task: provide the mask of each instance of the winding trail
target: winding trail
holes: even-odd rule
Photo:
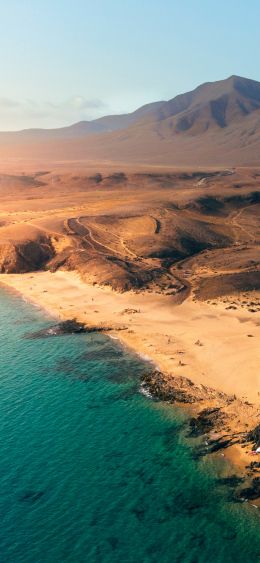
[[[237,221],[240,216],[241,218],[242,213],[252,205],[249,204],[238,211],[236,212],[232,212],[230,216],[229,217],[230,220],[229,223],[233,228],[238,229],[241,231],[243,231],[254,243],[256,240],[256,239],[254,235],[244,227]],[[238,239],[237,242],[239,242]]]
[[[82,237],[82,240],[91,246],[95,250],[99,252],[102,251],[107,253],[107,251],[117,256],[119,255],[123,258],[126,259],[127,256],[121,252],[112,248],[112,247],[106,244],[99,242],[94,236],[90,228],[83,224],[82,221],[85,217],[78,217],[74,218],[67,219],[67,227],[71,234]],[[129,255],[136,259],[142,260],[142,258],[128,248],[123,238],[113,234],[113,235],[118,241],[125,250],[127,255]],[[98,228],[102,231],[102,228]],[[95,247],[98,246],[98,248]]]

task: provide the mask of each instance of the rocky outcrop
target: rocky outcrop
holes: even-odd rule
[[[218,426],[220,422],[223,422],[225,416],[219,407],[215,408],[208,408],[204,409],[199,413],[197,417],[192,417],[190,421],[190,436],[200,436],[205,434],[209,432]]]
[[[156,398],[165,401],[173,403],[177,402],[191,404],[198,403],[206,399],[217,399],[215,398],[223,399],[226,397],[224,393],[218,392],[208,387],[201,385],[196,385],[189,379],[185,377],[175,377],[171,375],[155,370],[144,375],[142,383],[143,387]]]
[[[260,478],[259,476],[253,478],[249,486],[240,490],[238,495],[240,499],[255,500],[260,498]]]
[[[253,442],[255,448],[258,448],[260,445],[260,424],[258,424],[255,428],[248,433],[246,438],[248,442]]]
[[[108,327],[98,326],[88,326],[74,319],[62,321],[57,324],[26,335],[25,336],[26,339],[30,339],[54,337],[59,336],[70,334],[77,334],[97,332],[104,332],[112,329]]]
[[[260,428],[259,424],[250,432],[244,430],[243,426],[236,426],[237,413],[252,406],[248,403],[243,403],[234,396],[230,396],[206,386],[195,384],[187,378],[174,376],[170,374],[154,370],[145,374],[142,379],[142,389],[156,399],[172,403],[185,403],[190,406],[189,410],[193,415],[187,422],[187,436],[196,440],[193,450],[193,458],[198,459],[209,454],[216,454],[236,444],[242,444],[242,448],[248,442],[254,443],[254,447],[260,446]],[[260,498],[260,478],[258,474],[260,462],[254,461],[247,468],[247,472],[241,477],[236,477],[218,484],[227,484],[234,488],[232,495],[232,500],[239,502],[247,500],[252,501]],[[248,486],[241,488],[243,482]]]
[[[137,290],[145,286],[155,278],[161,274],[161,269],[157,268],[152,269],[144,268],[141,261],[134,261],[124,260],[108,254],[107,255],[95,252],[94,254],[86,250],[84,251],[71,253],[69,257],[63,265],[63,268],[70,270],[75,270],[79,272],[81,277],[86,283],[97,284],[104,286],[110,286],[115,290],[119,292],[127,291],[132,289]]]
[[[54,255],[54,250],[50,240],[48,237],[41,235],[35,240],[28,240],[20,242],[5,242],[0,245],[0,273],[23,273],[37,270],[43,268],[46,264]]]

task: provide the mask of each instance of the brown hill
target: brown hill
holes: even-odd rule
[[[167,122],[170,133],[177,132],[184,132],[188,131],[196,134],[208,130],[210,127],[215,126],[222,128],[229,126],[234,122],[260,108],[260,83],[255,81],[235,76],[232,76],[226,80],[204,84],[192,91],[178,96],[164,104],[148,116],[146,120],[154,123]]]
[[[178,166],[212,166],[255,165],[259,164],[260,145],[260,83],[249,79],[233,76],[226,80],[204,84],[192,91],[178,96],[167,102],[160,102],[143,107],[133,113],[120,116],[108,116],[92,122],[83,122],[67,128],[52,130],[36,130],[0,134],[0,157],[40,158],[55,160],[108,160],[112,161],[166,164]]]
[[[49,269],[53,271],[64,269],[77,271],[86,282],[93,284],[108,285],[120,291],[132,289],[171,294],[175,301],[184,300],[192,289],[197,299],[208,299],[243,291],[248,292],[259,290],[260,284],[259,251],[260,232],[259,211],[260,204],[259,185],[259,168],[240,168],[232,170],[171,170],[126,170],[120,173],[107,168],[91,169],[67,171],[63,164],[58,169],[21,175],[0,174],[0,194],[1,206],[0,229],[0,271],[6,273],[33,271],[39,269]],[[252,309],[254,300],[251,296],[246,300]]]

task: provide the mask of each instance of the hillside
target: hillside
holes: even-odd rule
[[[133,171],[117,172],[109,168],[92,171],[65,172],[63,165],[59,171],[40,172],[29,175],[0,174],[1,215],[0,220],[0,271],[4,273],[17,273],[47,268],[54,272],[60,268],[77,271],[89,283],[98,283],[122,291],[144,288],[165,293],[185,299],[191,288],[198,299],[206,299],[239,291],[259,290],[259,172],[255,169],[238,170],[184,171]]]

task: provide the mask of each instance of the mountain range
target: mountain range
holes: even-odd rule
[[[169,101],[158,101],[144,106],[129,114],[107,116],[91,121],[82,121],[67,127],[56,129],[30,129],[17,132],[0,132],[0,157],[12,156],[69,160],[106,160],[120,162],[130,162],[164,164],[177,166],[188,165],[221,165],[225,166],[240,165],[258,165],[260,161],[260,82],[236,76],[232,76],[225,80],[202,84],[194,90],[177,96]]]

